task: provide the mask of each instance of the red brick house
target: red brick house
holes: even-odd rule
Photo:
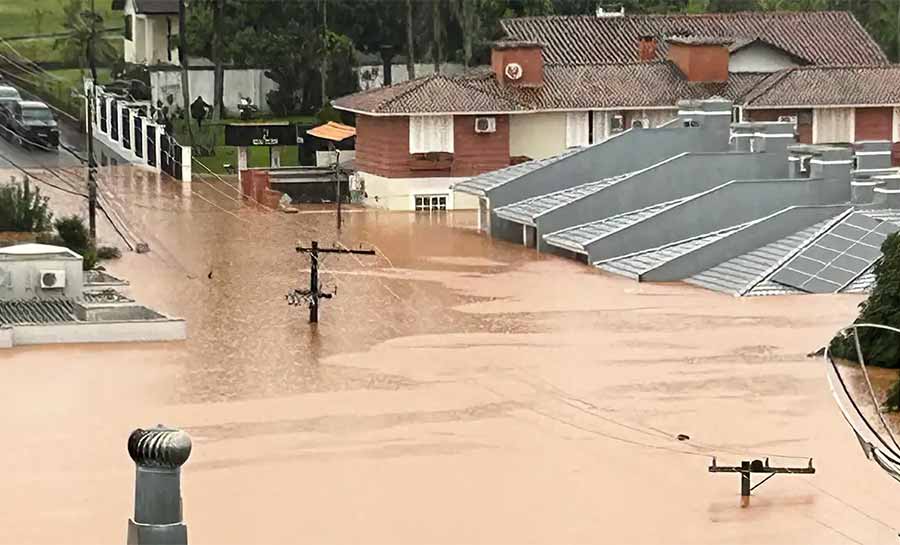
[[[888,64],[885,55],[849,12],[761,12],[732,14],[522,18],[502,21],[507,38],[494,44],[490,66],[476,68],[456,76],[435,75],[336,99],[333,106],[356,114],[358,178],[363,181],[368,204],[395,209],[467,208],[477,205],[449,189],[459,180],[531,159],[541,159],[564,152],[568,148],[589,145],[634,126],[659,126],[675,117],[677,100],[720,96],[735,103],[735,118],[758,120],[794,119],[802,142],[840,142],[879,138],[900,139],[894,113],[900,102],[900,68]]]

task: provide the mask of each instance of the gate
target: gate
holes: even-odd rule
[[[146,147],[147,153],[147,157],[146,157],[148,165],[155,167],[157,166],[156,161],[156,139],[157,127],[153,125],[146,125],[146,134],[147,142]]]
[[[134,119],[134,153],[139,159],[144,157],[143,149],[145,147],[142,145],[143,139],[143,129],[144,119],[136,116]]]
[[[101,106],[99,109],[100,128],[102,133],[108,133],[108,129],[107,122],[108,122],[107,115],[107,111],[108,111],[106,107],[107,103],[105,99],[101,99],[100,102]]]
[[[122,144],[125,149],[131,149],[131,139],[129,123],[130,114],[131,112],[129,108],[122,108],[121,113],[121,122],[120,127],[122,135]]]
[[[118,116],[112,114],[109,119],[110,125],[110,129],[109,133],[112,140],[117,141],[119,140],[118,121]],[[111,104],[111,112],[115,112],[117,105],[117,101],[112,99]]]
[[[163,135],[161,139],[161,163],[162,161],[161,170],[177,180],[182,180],[182,166],[181,162],[182,154],[182,147],[169,135]]]

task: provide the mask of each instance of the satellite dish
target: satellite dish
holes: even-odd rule
[[[832,340],[824,353],[829,381],[833,395],[843,415],[853,430],[867,458],[874,461],[891,476],[900,481],[900,411],[900,355],[900,329],[877,324],[855,324],[841,330]]]

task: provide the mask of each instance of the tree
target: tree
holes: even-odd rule
[[[415,79],[414,31],[413,16],[413,7],[412,0],[406,0],[406,22],[407,44],[407,70],[409,79]]]
[[[179,62],[181,65],[181,79],[184,119],[187,127],[188,137],[188,144],[192,146],[194,142],[192,126],[188,112],[190,103],[189,76],[189,71],[187,49],[187,38],[186,11],[185,0],[178,0],[179,14]]]
[[[479,12],[478,0],[451,0],[451,6],[454,14],[462,30],[463,44],[463,60],[466,67],[471,65],[473,57],[473,47],[480,33],[482,27]]]
[[[213,32],[212,57],[214,65],[214,75],[213,120],[220,120],[222,117],[224,88],[223,50],[222,44],[224,37],[223,15],[224,7],[224,0],[214,0],[213,19]]]
[[[49,210],[48,202],[50,198],[41,196],[39,187],[32,190],[27,176],[22,185],[12,184],[0,187],[0,230],[10,231],[39,233],[49,230],[51,226],[52,214]]]
[[[432,0],[432,43],[431,54],[434,65],[434,73],[441,73],[442,53],[442,48],[444,36],[444,28],[443,17],[441,7],[441,0]]]
[[[59,51],[66,62],[83,69],[89,66],[89,53],[92,48],[98,64],[109,64],[118,58],[118,54],[110,39],[104,33],[92,31],[92,24],[99,28],[103,28],[103,21],[102,16],[86,8],[82,0],[70,0],[67,4],[63,6],[63,27],[66,31],[66,35],[55,40],[53,47]]]
[[[875,284],[868,298],[859,305],[860,313],[854,323],[867,323],[884,325],[900,328],[900,233],[893,233],[886,238],[881,247],[882,259],[874,266]],[[873,328],[859,328],[858,333],[860,345],[866,364],[890,368],[900,368],[900,337],[894,332]],[[831,342],[830,351],[835,357],[854,361],[858,360],[855,344],[852,335],[835,337]]]

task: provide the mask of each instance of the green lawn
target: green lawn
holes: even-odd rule
[[[224,125],[230,122],[239,122],[235,119],[230,119],[214,124],[209,124],[211,131],[203,135],[197,135],[197,140],[216,138],[215,155],[204,157],[194,157],[216,173],[221,174],[226,172],[224,165],[229,164],[236,169],[237,165],[237,148],[224,145]],[[269,147],[250,147],[248,162],[250,167],[264,167],[269,165]],[[281,146],[281,164],[285,166],[292,166],[299,165],[298,150],[297,146]],[[295,123],[311,123],[315,120],[314,116],[292,116],[288,117],[257,119],[253,121],[287,121]],[[178,141],[187,144],[188,140],[187,135],[179,131]],[[207,173],[203,167],[198,166],[193,169],[195,173],[200,174]]]
[[[63,7],[68,4],[68,0],[0,0],[0,36],[7,37],[58,32],[63,30]],[[95,0],[95,11],[102,16],[106,27],[115,27],[122,26],[123,17],[122,12],[112,11],[112,0]],[[44,13],[38,26],[39,19],[36,13],[38,9]],[[87,9],[90,5],[89,0],[84,0],[84,5]]]

